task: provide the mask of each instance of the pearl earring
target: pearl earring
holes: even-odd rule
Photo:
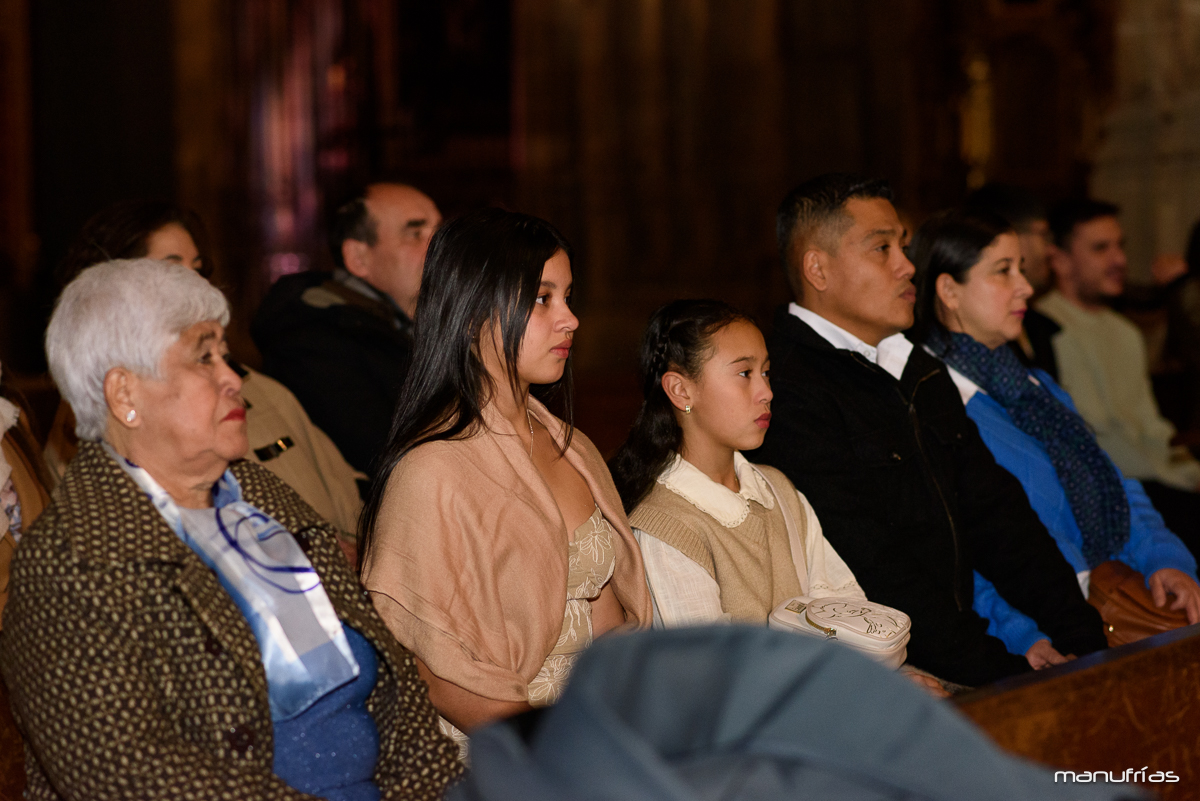
[[[689,403],[689,405],[685,405],[685,414],[690,414],[692,409],[692,407]]]
[[[132,423],[136,417],[136,410],[130,409],[125,417],[127,422]]]

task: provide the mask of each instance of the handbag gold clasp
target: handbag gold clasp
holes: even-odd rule
[[[827,639],[836,639],[837,631],[833,628],[820,625],[813,620],[806,609],[805,618],[808,624],[825,634]]]

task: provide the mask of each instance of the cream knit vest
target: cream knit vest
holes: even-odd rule
[[[736,622],[765,625],[770,613],[780,602],[802,594],[792,558],[788,534],[779,503],[787,503],[800,535],[802,545],[806,544],[806,514],[795,492],[785,492],[792,486],[783,474],[773,468],[755,465],[786,498],[776,497],[776,504],[770,511],[756,501],[749,501],[749,513],[739,526],[728,528],[664,485],[656,482],[651,491],[629,516],[631,526],[638,528],[676,549],[705,569],[718,584],[722,609]]]

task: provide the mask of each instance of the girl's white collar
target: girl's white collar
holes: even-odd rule
[[[741,489],[738,493],[714,481],[677,453],[672,463],[660,474],[657,481],[729,529],[740,525],[748,515],[750,501],[755,501],[769,510],[774,508],[774,497],[768,485],[751,463],[739,452],[734,453],[735,470]]]

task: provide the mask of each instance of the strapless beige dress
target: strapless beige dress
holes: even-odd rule
[[[593,642],[591,603],[598,599],[604,586],[611,580],[615,567],[615,553],[613,543],[617,535],[597,507],[589,518],[575,530],[573,541],[568,544],[568,571],[564,617],[560,636],[538,673],[528,685],[528,698],[531,706],[538,707],[553,704],[561,697],[578,656]],[[468,737],[443,717],[440,728],[459,743],[461,758],[466,759]]]

